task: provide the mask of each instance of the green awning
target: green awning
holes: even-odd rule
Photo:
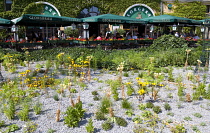
[[[49,28],[50,26],[53,27],[65,26],[69,26],[73,23],[79,23],[83,21],[81,19],[68,17],[60,16],[43,15],[33,14],[25,14],[20,17],[12,20],[15,25],[33,26],[46,26],[46,24]]]
[[[198,24],[202,24],[202,22],[199,22],[201,21],[186,18],[173,16],[169,15],[162,15],[158,16],[150,17],[142,19],[140,19],[147,22],[151,24],[160,23],[173,23],[188,24],[196,24],[194,25]]]
[[[0,25],[2,26],[7,25],[11,25],[12,23],[12,21],[7,19],[0,18]]]
[[[95,16],[84,18],[82,18],[83,22],[92,22],[107,23],[138,23],[143,24],[146,22],[139,19],[136,19],[122,16],[111,14],[104,14],[102,15]]]

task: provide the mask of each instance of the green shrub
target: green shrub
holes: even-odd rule
[[[147,102],[149,103],[146,103],[146,108],[153,108],[154,106],[155,105],[151,102]]]
[[[93,124],[92,119],[89,119],[88,124],[86,126],[86,131],[89,133],[93,133],[94,132],[94,128]]]
[[[192,121],[192,118],[188,116],[189,117],[185,117],[184,120],[188,121]]]
[[[121,103],[122,108],[127,109],[132,109],[132,105],[131,104],[128,100],[124,99],[123,100]]]
[[[57,93],[53,95],[53,99],[56,101],[59,101],[59,97]]]
[[[93,94],[91,95],[95,95],[94,96],[99,94],[97,93],[99,92],[95,91],[90,92]]]
[[[185,133],[186,131],[186,130],[183,124],[179,124],[175,125],[175,126],[171,128],[171,132],[174,133]]]
[[[165,110],[169,111],[170,109],[171,111],[171,106],[167,103],[165,103],[164,106]]]
[[[138,106],[140,110],[145,110],[146,109],[146,105],[142,103],[139,105]]]
[[[7,133],[17,131],[15,130],[19,130],[19,129],[18,125],[14,124],[10,125],[9,125],[6,130],[5,132]]]
[[[100,110],[102,113],[108,113],[108,108],[111,107],[112,103],[110,99],[108,97],[104,97],[101,101]]]
[[[102,123],[102,129],[104,129],[106,131],[111,130],[113,127],[112,123],[108,121],[106,121]]]
[[[79,122],[84,115],[84,111],[85,112],[82,107],[82,103],[81,101],[77,103],[74,107],[70,106],[68,107],[65,113],[66,116],[64,118],[64,124],[65,124],[69,127],[77,127]]]
[[[94,96],[93,100],[95,101],[99,101],[100,100],[99,96]]]
[[[154,40],[153,44],[149,47],[150,51],[152,49],[157,51],[158,50],[167,50],[173,48],[183,48],[184,51],[187,47],[188,49],[188,45],[186,40],[182,38],[175,37],[174,35],[162,35],[162,36]]]
[[[36,131],[37,130],[37,126],[38,126],[36,123],[32,122],[27,122],[25,127],[23,129],[24,131],[22,132],[27,133],[32,133]]]
[[[196,113],[192,115],[196,116],[194,117],[200,118],[203,116],[199,113]]]
[[[161,106],[154,106],[153,109],[154,112],[157,113],[157,114],[162,112],[161,108],[159,107]]]
[[[77,93],[78,91],[76,89],[72,88],[70,89],[70,93]]]
[[[126,127],[128,123],[127,122],[124,118],[119,117],[115,117],[115,121],[117,125],[121,126]]]
[[[105,114],[99,111],[95,113],[95,116],[96,120],[106,120]]]

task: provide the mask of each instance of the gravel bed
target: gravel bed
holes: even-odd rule
[[[105,133],[132,133],[134,128],[137,124],[131,120],[143,112],[138,108],[138,104],[147,102],[151,99],[147,95],[143,101],[139,101],[134,95],[130,96],[126,96],[127,100],[132,103],[133,110],[133,114],[130,118],[126,113],[125,115],[126,109],[122,109],[121,104],[122,100],[116,101],[113,100],[112,95],[111,97],[113,104],[114,114],[125,119],[129,124],[125,127],[119,126],[115,124],[113,128],[108,131],[104,131],[101,126],[103,121],[96,120],[94,114],[97,110],[100,104],[100,101],[94,101],[91,92],[93,91],[97,91],[100,97],[104,97],[109,90],[111,86],[104,82],[109,79],[116,80],[118,77],[115,72],[98,70],[91,73],[91,81],[89,82],[85,81],[87,86],[82,90],[80,94],[81,100],[83,104],[83,108],[86,110],[84,118],[79,122],[79,127],[71,128],[67,127],[64,123],[64,113],[70,104],[69,92],[65,89],[65,96],[59,95],[59,101],[55,101],[53,98],[57,91],[50,88],[46,88],[47,92],[42,90],[42,94],[38,97],[34,98],[32,104],[38,101],[43,104],[42,111],[40,115],[35,115],[33,111],[30,111],[30,120],[38,125],[37,129],[34,133],[47,133],[51,129],[56,130],[55,133],[85,133],[86,129],[85,127],[91,117],[92,118],[94,127],[96,132]],[[208,133],[210,128],[210,100],[202,99],[198,101],[189,102],[181,101],[177,95],[177,85],[173,82],[164,82],[165,86],[160,88],[158,95],[158,99],[154,103],[154,104],[161,107],[162,112],[157,115],[162,121],[166,121],[170,119],[174,122],[166,127],[162,130],[157,130],[157,132],[170,133],[170,125],[176,124],[183,124],[189,133],[195,132],[192,127],[195,126],[203,133]],[[191,87],[193,83],[186,79],[186,75],[190,72],[193,73],[193,70],[183,70],[183,68],[174,68],[173,73],[174,77],[182,76],[183,78],[182,82],[184,83],[186,87],[185,92],[192,93],[192,87]],[[0,112],[0,120],[4,120],[7,125],[12,124],[16,124],[21,128],[18,130],[14,133],[22,133],[23,129],[27,122],[22,121],[17,118],[14,120],[8,120],[2,112]],[[129,77],[123,77],[123,82],[135,82],[139,73],[129,72]],[[3,70],[2,69],[2,74],[4,78],[11,78],[18,77],[19,73],[12,74]],[[59,122],[55,122],[56,110],[60,107],[61,113],[60,120]],[[172,109],[169,111],[164,110],[164,103],[169,103]],[[17,71],[20,72],[25,70],[28,68],[19,66]],[[63,79],[67,76],[60,74],[59,73],[56,78]],[[202,115],[202,118],[197,118],[192,114],[199,113]],[[199,72],[200,78],[200,82],[202,82],[202,76],[207,72]],[[186,117],[191,117],[192,119],[190,122],[183,119]],[[79,93],[73,94],[73,99],[76,100]],[[206,85],[208,86],[210,79],[209,75],[207,75],[207,80]],[[31,65],[30,69],[35,69],[35,63]],[[118,90],[120,99],[122,98],[120,89]],[[167,115],[168,112],[174,113],[174,116]],[[201,126],[200,123],[205,123],[207,126]],[[2,127],[0,130],[4,131],[6,128]],[[74,87],[78,90],[79,86],[71,86]],[[168,95],[171,94],[171,97]]]

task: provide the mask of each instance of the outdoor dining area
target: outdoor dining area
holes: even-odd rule
[[[25,14],[20,17],[12,20],[9,20],[0,18],[0,26],[7,28],[11,28],[12,36],[9,40],[0,40],[0,46],[3,48],[14,48],[18,50],[29,49],[40,49],[58,47],[60,46],[65,47],[77,46],[80,47],[88,47],[93,48],[100,45],[105,49],[115,49],[143,47],[147,47],[152,44],[155,39],[160,36],[164,34],[171,34],[171,32],[176,33],[178,27],[185,27],[189,26],[200,27],[202,35],[205,33],[206,26],[204,22],[196,20],[185,18],[167,15],[163,15],[141,19],[137,19],[116,15],[111,14],[107,14],[79,19],[80,18],[75,18],[60,16],[55,16],[32,14]],[[148,37],[126,38],[125,36],[118,38],[108,38],[102,37],[99,39],[90,39],[89,32],[89,25],[95,25],[95,27],[99,27],[101,24],[115,25],[117,24],[123,25],[138,26],[140,25],[145,27],[143,34],[147,34],[150,36]],[[62,38],[58,37],[58,32],[62,32],[59,30],[64,27],[69,26],[74,30],[79,27],[77,26],[80,25],[80,30],[82,26],[82,36],[78,37],[70,37]],[[18,27],[20,26],[25,27],[25,38],[18,38]],[[205,38],[197,39],[192,39],[187,40],[191,44],[195,44],[199,40],[203,39]],[[100,28],[96,31],[95,31],[97,35],[101,34]],[[32,36],[41,36],[42,39],[36,39]],[[165,32],[157,32],[156,29],[160,29]],[[37,28],[41,34],[37,34],[36,31]],[[133,36],[135,33],[135,31],[130,31]],[[31,35],[32,37],[28,36]]]

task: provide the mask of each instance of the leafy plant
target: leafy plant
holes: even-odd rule
[[[56,132],[56,130],[49,128],[51,129],[48,129],[47,133],[52,133]]]
[[[186,130],[183,124],[179,124],[175,125],[175,126],[171,128],[171,132],[174,133],[185,133],[186,131]]]
[[[94,96],[99,94],[97,93],[99,92],[95,91],[90,92],[93,94],[91,95],[95,95]]]
[[[192,121],[192,118],[188,116],[189,117],[185,117],[184,120],[188,121]]]
[[[36,123],[32,122],[27,122],[25,127],[23,128],[23,132],[26,133],[32,133],[36,131],[38,125]]]
[[[57,93],[53,95],[53,99],[56,101],[59,101],[59,97]]]
[[[113,128],[113,124],[111,122],[107,121],[106,121],[102,123],[102,129],[104,129],[106,131],[111,130]]]
[[[121,126],[126,127],[128,123],[127,122],[124,118],[120,117],[115,117],[115,121],[117,125]]]
[[[79,122],[84,115],[84,111],[85,112],[82,107],[82,103],[81,101],[75,104],[77,105],[73,106],[75,107],[69,106],[64,114],[66,115],[64,118],[64,124],[65,124],[69,127],[77,127]]]
[[[19,130],[19,128],[17,124],[11,124],[13,125],[9,125],[6,130],[5,132],[7,133],[12,132]]]
[[[132,109],[132,105],[131,104],[127,99],[123,99],[121,103],[122,108],[127,109]]]
[[[192,115],[196,116],[194,117],[200,118],[203,116],[199,113],[196,113]]]
[[[29,105],[25,103],[22,105],[22,109],[18,112],[18,116],[22,121],[26,121],[29,120]]]
[[[133,115],[133,111],[131,109],[129,110],[128,110],[124,113],[130,117]]]
[[[181,38],[178,38],[173,35],[162,35],[162,36],[155,40],[154,41],[152,45],[151,44],[150,49],[157,50],[164,50],[162,51],[174,48],[183,48],[184,51],[188,46],[188,45],[185,39]]]
[[[165,103],[164,106],[165,110],[169,111],[170,109],[171,111],[171,105],[170,107],[169,103]]]
[[[155,105],[151,102],[147,102],[146,104],[146,108],[153,108],[154,106]]]
[[[108,108],[111,107],[112,103],[110,99],[108,97],[104,97],[101,101],[100,110],[102,113],[108,113]]]
[[[105,114],[100,111],[97,111],[95,114],[96,121],[97,120],[106,120]]]
[[[71,88],[70,91],[70,93],[77,93],[77,90],[73,88]]]
[[[7,118],[11,120],[12,119],[14,119],[15,115],[15,105],[13,101],[10,101],[7,108],[6,106],[4,109],[4,114],[5,114]]]
[[[200,125],[201,126],[206,126],[206,123],[205,122],[201,122]]]
[[[93,99],[95,101],[99,101],[100,99],[100,97],[98,96],[94,96]]]
[[[138,106],[140,110],[145,110],[146,109],[146,105],[142,103],[138,105]]]
[[[0,121],[0,128],[5,125],[5,121]]]
[[[40,114],[40,113],[42,109],[42,104],[38,102],[33,106],[33,109],[36,115],[39,114]]]
[[[161,107],[159,106],[154,106],[153,109],[154,112],[158,114],[158,113],[162,112]]]
[[[172,116],[174,116],[174,113],[170,112],[168,112],[167,115]]]
[[[94,128],[93,124],[92,119],[89,119],[88,123],[86,127],[86,131],[89,133],[93,133],[94,132]]]
[[[196,133],[199,132],[200,132],[200,131],[197,126],[192,126],[192,130],[196,132]]]

